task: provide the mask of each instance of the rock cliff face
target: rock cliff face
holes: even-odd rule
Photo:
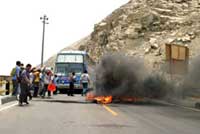
[[[94,30],[90,36],[90,40],[84,44],[80,46],[80,49],[86,50],[94,61],[98,61],[104,53],[113,52],[117,52],[124,53],[128,55],[133,56],[144,57],[146,63],[152,68],[159,66],[164,61],[165,57],[165,44],[173,42],[183,45],[187,45],[190,49],[190,54],[192,57],[197,55],[200,48],[200,44],[197,43],[200,41],[200,1],[196,0],[131,0],[130,2],[124,5],[115,11],[99,23],[94,26]]]
[[[82,40],[76,43],[77,48],[81,50],[86,50],[90,56],[93,61],[98,62],[102,56],[106,53],[111,52],[117,52],[124,53],[131,56],[136,56],[144,58],[144,61],[151,69],[159,67],[165,60],[165,44],[174,42],[183,45],[187,45],[190,49],[190,56],[193,57],[197,55],[200,50],[200,0],[131,0],[127,3],[116,10],[100,22],[94,26],[94,30],[89,36]]]

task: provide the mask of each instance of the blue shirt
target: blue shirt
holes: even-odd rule
[[[15,74],[12,78],[12,80],[17,80],[17,77],[19,77],[21,69],[20,66],[16,66],[16,70]]]
[[[53,79],[53,82],[56,86],[58,83],[58,77],[57,77]]]

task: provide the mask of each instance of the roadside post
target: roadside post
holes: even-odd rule
[[[166,53],[166,61],[168,65],[167,73],[168,71],[169,75],[170,73],[171,79],[173,79],[173,75],[175,74],[182,75],[186,74],[188,72],[189,56],[189,48],[186,46],[179,45],[175,44],[168,44],[164,45],[167,47],[165,47]]]

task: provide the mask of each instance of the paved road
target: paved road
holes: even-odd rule
[[[58,95],[52,99],[44,100],[41,99],[33,100],[29,106],[20,107],[16,106],[6,110],[0,112],[0,133],[3,134],[68,134],[113,134],[200,134],[200,112],[164,105],[154,104],[111,104],[107,106],[99,105],[100,104],[85,103],[84,98],[79,96],[74,97],[70,97],[63,95]]]

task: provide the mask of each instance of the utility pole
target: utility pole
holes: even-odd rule
[[[45,24],[48,24],[48,22],[45,22],[49,19],[48,18],[45,14],[43,17],[40,17],[40,20],[42,20],[43,26],[43,30],[42,41],[42,45],[41,58],[41,67],[43,67],[44,51],[44,43],[45,29]]]

